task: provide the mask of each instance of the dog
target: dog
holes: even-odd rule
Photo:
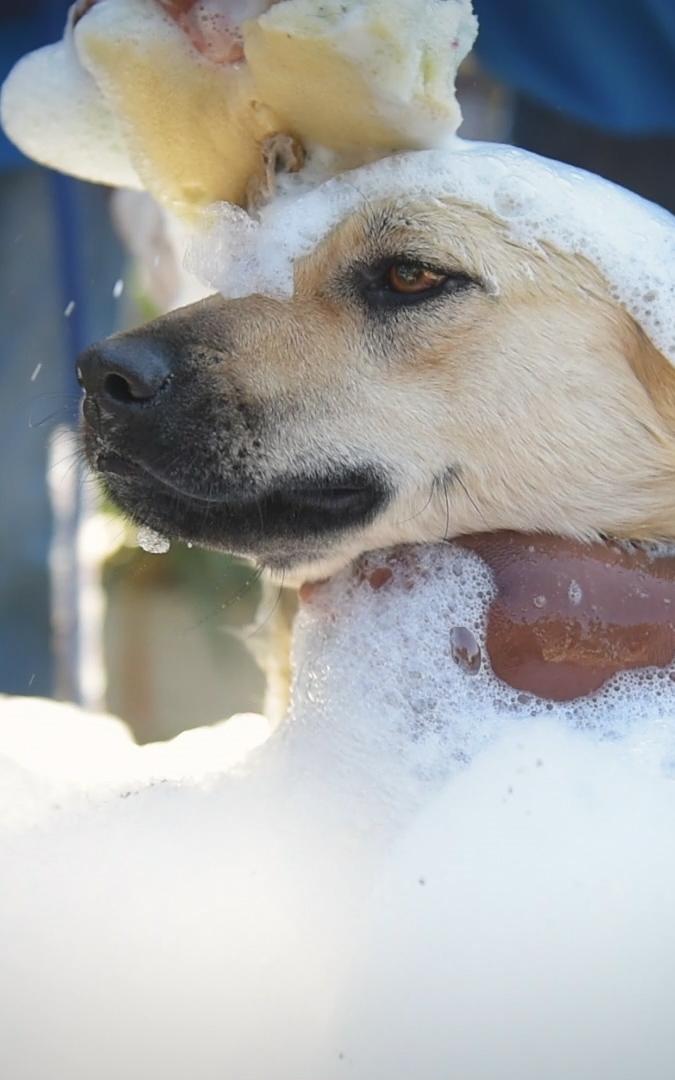
[[[89,348],[79,361],[86,452],[111,497],[133,519],[177,539],[241,555],[295,584],[330,575],[365,550],[498,529],[541,531],[589,539],[604,537],[659,540],[675,539],[675,372],[615,299],[592,263],[543,244],[535,250],[519,244],[490,212],[455,200],[404,203],[385,199],[357,210],[296,266],[295,294],[286,301],[258,295],[231,301],[216,295]]]
[[[549,533],[591,541],[608,537],[635,540],[675,540],[675,371],[610,291],[594,264],[545,244],[522,246],[490,212],[454,199],[410,202],[384,199],[357,209],[296,266],[294,295],[286,301],[257,295],[233,301],[215,295],[94,345],[79,359],[86,453],[109,495],[133,520],[174,538],[249,558],[290,586],[327,577],[367,550],[500,530]],[[286,594],[268,631],[268,711],[280,718],[288,701],[290,625],[295,607]]]

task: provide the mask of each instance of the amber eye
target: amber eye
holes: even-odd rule
[[[392,265],[389,269],[387,275],[388,286],[395,292],[409,295],[422,293],[434,289],[448,281],[448,276],[418,265],[401,263]]]

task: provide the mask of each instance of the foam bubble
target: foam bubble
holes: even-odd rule
[[[448,664],[457,647],[472,656],[471,642],[485,641],[487,610],[495,592],[490,572],[478,557],[453,544],[441,547],[415,548],[401,565],[388,561],[394,572],[394,587],[374,594],[346,571],[322,588],[319,599],[302,609],[296,627],[296,645],[302,657],[294,698],[296,710],[325,710],[327,723],[339,721],[359,729],[367,728],[375,710],[392,740],[396,731],[409,731],[415,717],[423,717],[419,748],[429,738],[434,745],[433,758],[449,773],[453,762],[466,763],[503,728],[506,719],[513,718],[518,724],[553,717],[570,729],[588,731],[600,740],[624,738],[650,718],[658,718],[675,703],[674,671],[647,669],[614,677],[600,692],[578,700],[555,704],[511,688],[494,675],[489,664]],[[364,559],[365,568],[381,565],[384,554],[378,552]],[[401,603],[410,574],[410,560],[414,566],[414,587]],[[545,608],[548,598],[539,594],[532,599],[536,607]],[[578,597],[579,583],[571,582],[571,591]],[[357,664],[354,658],[367,656],[367,663]],[[443,749],[435,741],[440,735]]]
[[[584,256],[599,267],[617,300],[622,303],[664,354],[675,363],[675,220],[668,212],[605,180],[576,168],[550,161],[520,149],[494,144],[470,143],[457,139],[451,147],[398,154],[326,180],[330,162],[320,158],[299,176],[283,178],[278,196],[260,212],[260,221],[247,221],[228,206],[210,208],[206,228],[187,255],[191,270],[228,298],[261,292],[284,297],[292,294],[295,261],[308,254],[346,217],[373,200],[389,197],[409,199],[451,197],[484,207],[503,220],[514,237],[526,244],[550,243],[567,252]]]
[[[41,163],[93,182],[138,189],[140,181],[128,157],[116,118],[111,114],[95,81],[80,64],[76,54],[71,30],[67,29],[64,40],[26,55],[17,63],[3,85],[0,100],[0,118],[4,131],[24,153]]]

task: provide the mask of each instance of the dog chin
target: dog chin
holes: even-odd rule
[[[116,458],[99,456],[96,466],[109,496],[135,523],[144,525],[171,539],[248,558],[290,584],[299,584],[306,580],[315,580],[339,569],[349,561],[349,556],[341,553],[356,532],[362,532],[382,511],[391,499],[391,490],[385,480],[370,469],[311,476],[296,476],[277,481],[254,495],[239,492],[205,496],[190,494],[132,464]]]
[[[292,588],[299,588],[304,585],[326,581],[350,565],[358,555],[368,548],[368,544],[355,545],[351,543],[344,546],[340,545],[310,554],[305,551],[290,553],[286,558],[278,559],[274,557],[266,559],[255,559],[256,563],[271,577],[285,586]]]

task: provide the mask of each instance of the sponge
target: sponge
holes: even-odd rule
[[[462,118],[453,92],[457,68],[473,43],[478,27],[468,0],[105,0],[85,0],[72,9],[64,40],[19,62],[2,90],[2,120],[8,134],[26,153],[44,163],[84,178],[120,186],[145,187],[165,206],[185,216],[217,200],[245,205],[252,178],[261,172],[264,142],[281,131],[311,150],[319,145],[327,150],[335,172],[398,150],[440,146],[454,134]]]
[[[470,50],[477,33],[477,21],[468,0],[301,0],[290,0],[272,7],[267,13],[243,25],[245,54],[261,98],[273,104],[284,125],[302,139],[352,154],[374,149],[382,154],[397,150],[435,147],[455,133],[462,119],[455,95],[455,81],[459,64]]]

